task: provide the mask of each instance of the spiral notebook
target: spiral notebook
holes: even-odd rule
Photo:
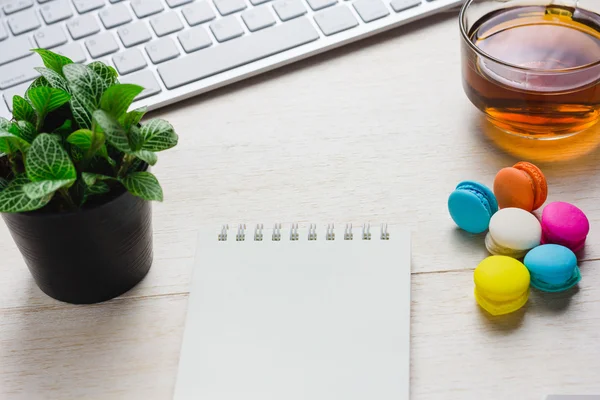
[[[309,225],[303,228],[293,223],[286,227],[277,224],[270,230],[258,224],[247,230],[245,225],[200,232],[174,398],[180,400],[407,400],[409,395],[410,271],[410,235],[408,230],[384,225],[343,226],[341,230],[331,225]]]

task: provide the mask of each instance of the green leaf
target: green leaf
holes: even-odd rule
[[[62,125],[54,130],[53,133],[60,135],[67,134],[72,132],[72,121],[68,119],[67,118]]]
[[[93,131],[86,129],[81,129],[74,132],[67,137],[67,141],[72,144],[80,148],[85,151],[89,150],[92,146],[92,141]],[[105,135],[99,134],[103,137]]]
[[[171,148],[177,145],[178,141],[178,137],[170,123],[161,119],[153,119],[142,125],[141,132],[144,142],[142,149],[157,152]]]
[[[61,75],[63,74],[63,67],[69,64],[73,64],[72,60],[64,56],[60,55],[48,50],[42,49],[34,49],[33,51],[40,55],[44,64],[47,68],[56,72]]]
[[[33,105],[33,108],[37,111],[38,117],[42,116],[44,117],[49,113],[57,109],[69,101],[71,97],[69,93],[59,89],[46,87],[39,87],[34,89],[33,89],[28,92],[29,98]]]
[[[144,139],[141,133],[141,131],[139,127],[134,125],[130,128],[128,136],[129,140],[129,143],[132,151],[139,151],[142,147],[144,143]]]
[[[135,172],[128,175],[120,180],[130,193],[143,199],[150,201],[163,201],[163,191],[156,177],[149,172]]]
[[[103,94],[101,100],[101,109],[102,109],[108,112],[118,119],[127,111],[136,96],[138,96],[144,89],[140,86],[132,84],[119,84],[109,87]]]
[[[12,122],[6,119],[7,118],[0,117],[0,129],[4,130],[9,131],[12,125]]]
[[[39,209],[45,206],[51,199],[52,195],[34,199],[29,198],[25,193],[23,189],[24,185],[29,182],[26,177],[21,176],[10,182],[6,188],[0,192],[0,212],[5,213],[13,213],[31,211]]]
[[[10,132],[6,131],[0,129],[0,152],[7,154],[13,154],[20,150],[23,154],[30,148],[30,144],[26,141],[18,136]]]
[[[92,124],[92,119],[91,114],[84,105],[79,99],[78,97],[74,96],[71,100],[71,110],[75,121],[80,128],[85,128],[90,129]]]
[[[4,190],[9,184],[9,181],[5,179],[0,177],[0,191]]]
[[[25,165],[28,178],[33,182],[49,180],[68,180],[77,178],[77,174],[74,166],[67,152],[61,147],[59,142],[53,138],[48,134],[40,134],[34,140],[27,154]]]
[[[58,89],[62,90],[70,94],[70,92],[67,81],[63,75],[48,68],[37,67],[33,68],[40,73],[46,80],[49,86]]]
[[[98,181],[116,180],[116,178],[100,174],[91,173],[87,172],[83,172],[82,174],[82,178],[86,185],[91,187],[92,186],[96,185]]]
[[[87,187],[86,190],[86,195],[98,195],[102,194],[107,193],[111,190],[108,184],[104,182],[98,181],[95,185]]]
[[[90,129],[92,121],[92,113],[99,108],[100,103],[103,92],[107,87],[102,78],[91,69],[79,64],[69,64],[64,67],[63,71],[72,94],[71,105],[72,112],[76,123],[78,124],[80,128]]]
[[[23,185],[23,192],[31,199],[37,199],[45,197],[53,194],[57,190],[64,187],[70,187],[75,181],[75,179],[65,179],[63,180],[48,180],[44,181],[32,182]]]
[[[34,89],[38,87],[50,87],[50,85],[47,81],[42,75],[34,80],[28,88],[24,95],[24,98],[29,101],[29,90]]]
[[[75,146],[71,146],[70,151],[71,157],[73,161],[77,163],[83,160],[84,156],[85,155],[83,150]]]
[[[122,116],[120,119],[126,131],[129,132],[132,126],[137,126],[147,111],[147,107],[142,107],[131,111]]]
[[[36,115],[34,110],[30,103],[21,96],[15,95],[13,98],[13,119],[20,121],[27,121],[33,124],[37,123],[36,122]]]
[[[29,143],[32,143],[36,136],[37,136],[37,132],[34,125],[27,121],[17,121],[11,128],[10,132],[23,139]]]
[[[156,154],[152,152],[145,150],[140,150],[130,154],[132,154],[142,160],[152,166],[156,164],[158,160],[158,158]]]
[[[41,76],[37,78],[30,84],[30,85],[27,90],[33,89],[39,87],[51,87],[50,83],[42,76]]]
[[[106,140],[118,150],[125,152],[129,152],[131,151],[128,138],[124,130],[115,117],[103,110],[96,110],[93,114],[93,118],[100,127],[106,136]]]
[[[94,146],[91,156],[93,156],[97,153],[103,158],[107,160],[110,164],[115,162],[109,156],[105,144],[105,136],[103,132],[96,132],[95,143],[93,140],[93,132],[89,130],[85,129],[81,129],[71,134],[67,139],[68,142],[79,148],[85,152],[89,151]]]
[[[115,69],[101,62],[97,61],[91,63],[86,66],[94,72],[104,81],[105,89],[117,83],[118,74]]]

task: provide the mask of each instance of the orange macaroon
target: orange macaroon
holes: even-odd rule
[[[495,177],[493,190],[498,202],[499,208],[507,208],[511,207],[520,208],[530,212],[539,208],[543,205],[547,198],[548,191],[546,178],[538,167],[528,162],[519,162],[513,166],[501,169]]]

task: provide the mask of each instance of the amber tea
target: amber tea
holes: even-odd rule
[[[549,137],[574,133],[584,130],[597,122],[600,114],[600,16],[592,12],[564,7],[527,6],[509,8],[491,13],[476,21],[468,32],[469,43],[463,43],[463,69],[465,90],[470,100],[488,116],[495,125],[508,131],[528,135]],[[479,55],[471,48],[472,44],[484,55]]]

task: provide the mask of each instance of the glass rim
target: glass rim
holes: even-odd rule
[[[555,74],[560,73],[569,73],[586,70],[600,65],[600,60],[580,66],[561,69],[529,68],[521,66],[504,61],[485,52],[478,47],[470,40],[465,24],[466,11],[475,0],[466,0],[462,7],[459,14],[459,22],[462,39],[475,53],[484,58],[504,66],[525,72],[551,73]]]

